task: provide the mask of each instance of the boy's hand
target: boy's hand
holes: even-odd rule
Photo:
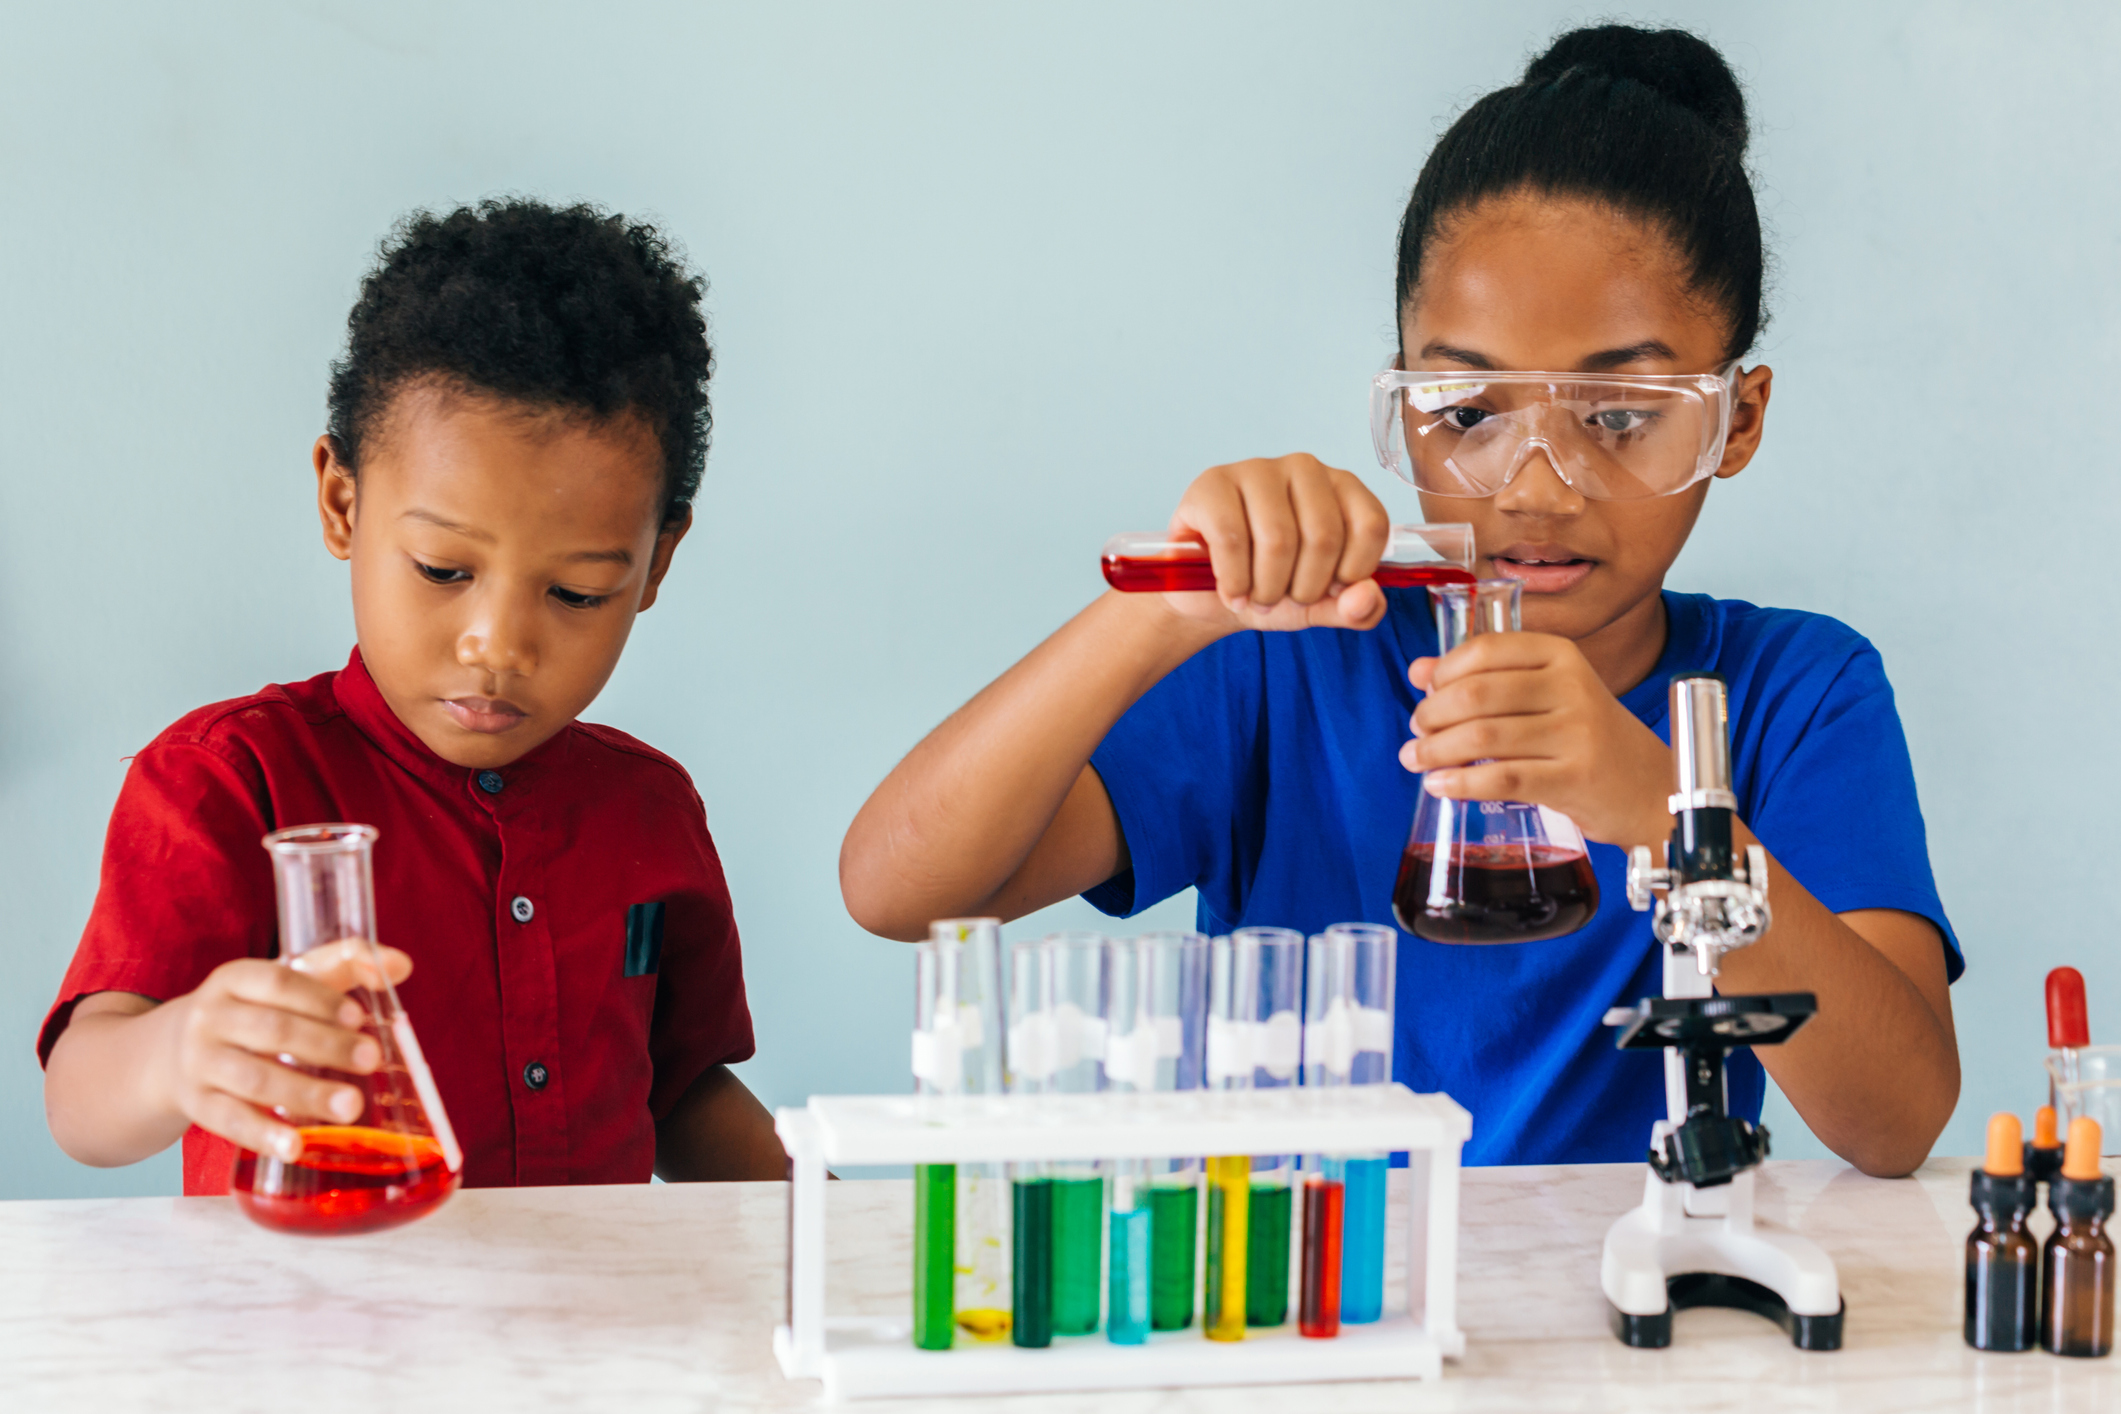
[[[1382,618],[1386,606],[1382,590],[1371,579],[1389,541],[1390,521],[1381,503],[1356,476],[1301,454],[1214,467],[1200,475],[1186,491],[1169,525],[1174,534],[1192,533],[1206,543],[1217,580],[1216,593],[1167,592],[1166,603],[1183,616],[1227,628],[1294,630],[1310,627],[1370,628]]]
[[[1661,841],[1670,830],[1671,757],[1668,747],[1612,695],[1571,640],[1550,635],[1514,632],[1478,635],[1441,658],[1419,658],[1409,667],[1410,682],[1427,693],[1411,719],[1415,738],[1402,747],[1399,758],[1409,771],[1426,772],[1423,788],[1438,797],[1472,800],[1509,800],[1548,806],[1570,816],[1588,838],[1624,847]]]
[[[356,1086],[303,1073],[286,1062],[359,1075],[371,1073],[382,1059],[377,1041],[359,1031],[367,1011],[343,992],[375,981],[365,942],[345,941],[318,947],[287,964],[250,958],[218,966],[195,991],[167,1005],[185,1010],[170,1034],[167,1102],[191,1122],[248,1150],[293,1161],[302,1149],[299,1132],[287,1120],[346,1124],[359,1120],[366,1098]],[[378,948],[393,984],[411,972],[410,959],[399,950]]]

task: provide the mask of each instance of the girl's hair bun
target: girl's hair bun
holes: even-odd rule
[[[1696,35],[1677,29],[1649,30],[1621,24],[1580,28],[1563,35],[1527,67],[1522,81],[1526,86],[1564,81],[1573,71],[1595,73],[1616,80],[1631,80],[1698,116],[1743,148],[1748,137],[1744,99],[1735,75],[1715,48]]]

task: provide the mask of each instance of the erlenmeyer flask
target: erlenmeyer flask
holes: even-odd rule
[[[1399,926],[1419,937],[1439,943],[1484,944],[1537,941],[1563,936],[1584,926],[1597,912],[1599,893],[1582,834],[1571,818],[1551,808],[1508,801],[1461,801],[1440,798],[1422,790],[1392,897]],[[1518,630],[1521,586],[1515,579],[1494,579],[1467,586],[1437,586],[1430,590],[1436,613],[1440,654],[1447,653],[1474,634]]]
[[[368,1076],[299,1067],[353,1085],[365,1094],[364,1110],[351,1124],[307,1122],[311,1117],[282,1115],[296,1122],[304,1144],[294,1161],[240,1151],[231,1182],[239,1206],[261,1225],[306,1235],[342,1235],[374,1231],[417,1219],[441,1205],[458,1187],[463,1160],[419,1045],[376,951],[371,851],[378,831],[361,824],[321,824],[281,830],[264,838],[276,871],[282,964],[326,943],[354,943],[369,982],[346,992],[367,1012],[360,1028],[381,1047],[381,1065]]]

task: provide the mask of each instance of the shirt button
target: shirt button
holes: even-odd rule
[[[535,912],[533,902],[526,897],[518,895],[512,900],[510,906],[511,915],[518,924],[526,924],[532,920]]]
[[[534,1091],[541,1091],[549,1082],[549,1072],[543,1064],[533,1060],[524,1067],[523,1078],[527,1087]]]
[[[488,794],[499,794],[507,783],[501,773],[493,770],[483,770],[477,775],[476,780],[479,787]]]

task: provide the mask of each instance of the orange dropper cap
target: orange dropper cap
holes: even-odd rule
[[[2064,966],[2051,970],[2046,979],[2046,1002],[2050,1049],[2064,1049],[2088,1046],[2089,1041],[2084,980],[2076,968]]]
[[[2000,1112],[1992,1116],[1987,1130],[1987,1152],[1983,1167],[1985,1172],[1993,1177],[2019,1177],[2024,1171],[2021,1125],[2015,1114]]]
[[[2101,1136],[2099,1122],[2086,1116],[2080,1116],[2071,1122],[2061,1176],[2074,1181],[2092,1181],[2100,1178],[2099,1155]]]
[[[2042,1105],[2036,1112],[2033,1142],[2034,1147],[2042,1149],[2052,1149],[2060,1146],[2056,1111],[2052,1105]]]

